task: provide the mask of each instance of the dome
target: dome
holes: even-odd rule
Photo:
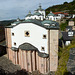
[[[45,25],[54,26],[52,27],[56,26],[59,26],[59,23],[55,21],[49,20],[45,20],[41,22],[43,23],[41,24]]]
[[[38,12],[36,12],[32,15],[36,15],[39,16],[42,15]]]

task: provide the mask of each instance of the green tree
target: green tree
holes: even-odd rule
[[[66,23],[62,23],[60,26],[60,28],[63,32],[65,30],[67,25],[68,25],[67,22]]]
[[[68,4],[68,2],[64,2],[63,4]]]
[[[72,1],[75,2],[75,0]]]

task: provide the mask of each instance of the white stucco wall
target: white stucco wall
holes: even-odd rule
[[[44,18],[44,16],[40,15],[42,16],[33,15],[35,16],[25,17],[25,20],[30,19],[34,19],[43,20]]]
[[[47,19],[55,21],[59,19],[61,19],[61,17],[59,16],[47,16],[49,17],[45,19]]]
[[[34,19],[43,20],[45,18],[43,16],[39,16],[35,15],[30,17],[32,18],[30,19]]]
[[[54,20],[57,21],[55,20],[60,20],[61,18],[61,16],[54,16]]]
[[[39,49],[41,53],[42,52],[48,53],[48,49],[47,45],[48,43],[47,42],[48,40],[47,41],[48,38],[48,30],[46,30],[46,29],[32,23],[22,23],[13,28],[11,28],[11,34],[14,33],[14,36],[10,35],[13,37],[11,37],[12,41],[12,47],[16,47],[18,48],[19,46],[20,45],[26,42],[31,44],[38,48],[38,51]],[[25,37],[25,31],[29,31],[30,33],[30,37]],[[43,39],[43,34],[46,34],[47,37],[47,39]],[[41,46],[44,47],[45,47],[45,51],[41,51]],[[16,46],[14,44],[14,42],[16,42]]]
[[[61,17],[62,18],[66,16],[63,14],[59,14],[57,15]]]
[[[46,11],[41,11],[39,10],[38,12],[44,15],[44,19],[46,15],[45,12]]]
[[[66,41],[65,45],[68,46],[70,43],[70,41]]]
[[[75,14],[73,14],[73,18],[75,18]]]
[[[31,19],[31,15],[29,18],[29,16],[24,18],[26,19],[24,20]]]
[[[52,16],[48,16],[49,20],[54,20],[54,17]]]

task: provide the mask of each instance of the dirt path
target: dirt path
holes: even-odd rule
[[[0,69],[1,67],[4,71],[5,70],[6,73],[11,72],[9,73],[13,73],[18,70],[22,70],[21,69],[19,65],[14,65],[9,59],[8,60],[6,56],[1,56],[0,59]]]

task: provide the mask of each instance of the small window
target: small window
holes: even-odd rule
[[[12,36],[14,36],[14,33],[12,33]]]
[[[15,47],[16,45],[16,43],[14,42]]]
[[[43,47],[40,48],[42,49],[40,50],[45,51],[45,48]]]
[[[46,39],[46,35],[43,35],[43,39]]]
[[[30,32],[29,31],[25,31],[25,37],[30,37]]]

